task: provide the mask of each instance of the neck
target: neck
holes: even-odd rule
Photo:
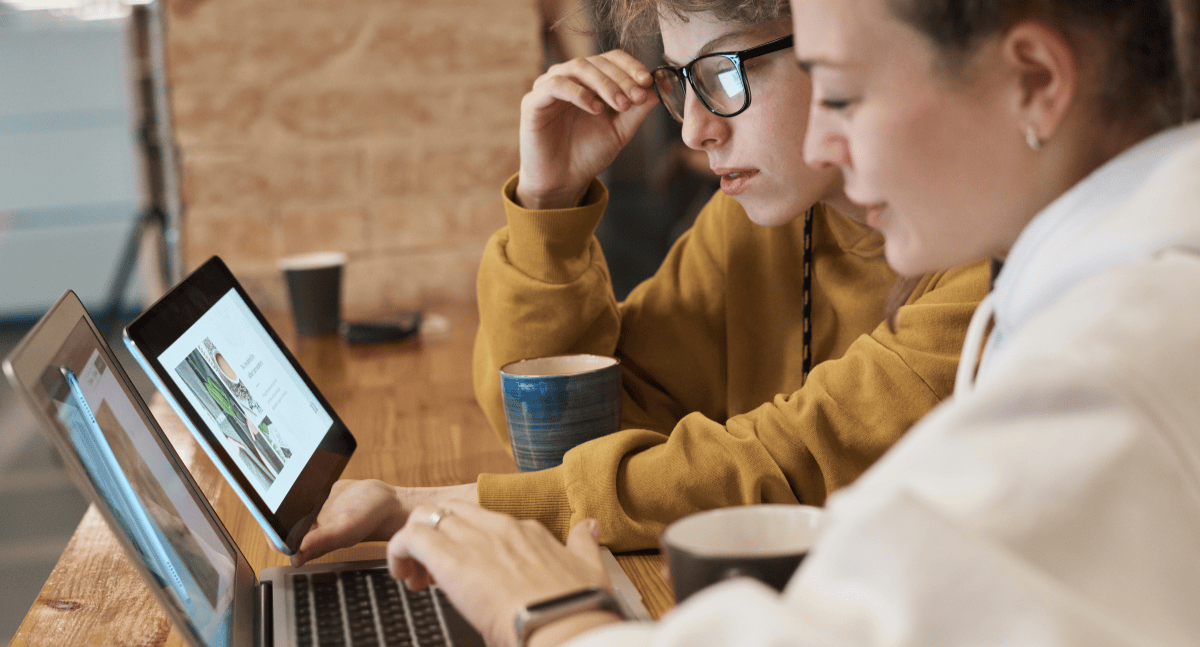
[[[862,225],[866,225],[866,208],[858,204],[853,202],[843,193],[839,191],[836,195],[827,197],[821,201],[833,208],[857,223]]]

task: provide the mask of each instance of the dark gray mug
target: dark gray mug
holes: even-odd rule
[[[336,333],[340,322],[341,290],[343,268],[346,261],[345,254],[338,252],[320,252],[281,259],[278,264],[284,274],[297,333],[302,336],[315,336]]]
[[[703,588],[734,577],[753,577],[781,592],[815,541],[823,514],[820,508],[801,505],[763,504],[716,509],[689,515],[670,524],[660,536],[660,544],[666,557],[676,601],[681,602]]]
[[[622,390],[620,364],[614,357],[580,354],[527,359],[505,365],[500,370],[506,421],[515,460],[521,472],[537,471],[560,465],[566,451],[584,442],[617,431],[620,426]]]

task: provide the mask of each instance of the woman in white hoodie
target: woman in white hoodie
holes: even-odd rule
[[[975,315],[953,397],[928,416],[851,487],[830,498],[827,529],[782,596],[744,579],[718,585],[688,600],[658,625],[623,623],[602,608],[566,615],[534,632],[528,644],[791,645],[1200,645],[1200,138],[1195,0],[793,0],[796,54],[816,88],[805,148],[810,162],[842,167],[849,197],[870,207],[869,223],[884,233],[889,264],[909,275],[983,258],[996,259],[994,290]],[[431,574],[496,645],[517,643],[512,620],[523,605],[605,583],[587,521],[575,529],[565,549],[539,527],[454,502],[442,509],[418,508],[390,544],[393,573],[420,585]]]

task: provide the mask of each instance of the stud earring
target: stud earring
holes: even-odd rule
[[[1043,141],[1039,138],[1034,125],[1033,124],[1029,124],[1026,129],[1025,134],[1025,139],[1027,144],[1032,150],[1037,151],[1042,147]]]

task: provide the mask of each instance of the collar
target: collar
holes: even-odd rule
[[[1182,149],[1200,145],[1200,123],[1193,123],[1161,132],[1135,145],[1100,167],[1037,214],[1020,234],[994,283],[993,298],[997,343],[1012,335],[1021,324],[1038,314],[1078,283],[1101,272],[1141,259],[1182,238],[1194,238],[1199,234],[1192,218],[1183,219],[1162,213],[1163,209],[1144,194],[1138,196],[1141,205],[1130,202],[1151,176]]]

